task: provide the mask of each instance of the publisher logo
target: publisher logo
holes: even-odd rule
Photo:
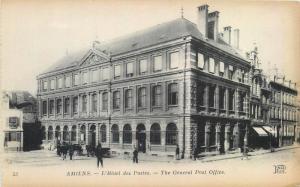
[[[282,164],[278,165],[274,165],[274,173],[272,174],[285,174],[286,172],[286,166]]]

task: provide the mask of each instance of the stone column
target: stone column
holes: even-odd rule
[[[79,124],[77,125],[76,126],[76,143],[79,144],[80,136],[80,132],[79,134],[80,130],[80,124]]]
[[[220,86],[216,85],[215,94],[215,106],[217,115],[219,115],[219,108],[220,110],[219,103],[219,87]]]
[[[61,103],[62,101],[62,107],[61,112],[62,118],[64,118],[64,114],[65,104],[65,96],[63,96],[62,99]]]
[[[90,116],[91,112],[91,93],[88,93],[87,96],[87,116]]]
[[[162,85],[162,105],[163,111],[167,111],[168,109],[168,96],[167,98],[168,90],[168,84],[165,82],[163,82]]]
[[[86,136],[85,144],[88,145],[89,143],[89,126],[91,125],[87,124],[86,125],[86,130],[85,135],[86,133],[85,138]]]
[[[47,111],[46,109],[47,113],[47,118],[49,118],[49,98],[47,98]],[[54,106],[55,106],[55,105],[54,104]]]
[[[209,152],[210,142],[210,122],[207,121],[205,127],[205,142],[206,150],[204,151]]]
[[[149,84],[147,84],[146,88],[147,88],[146,92],[147,92],[146,102],[147,112],[150,113],[151,113],[151,98],[152,100],[151,95],[152,97],[151,90],[151,85]]]
[[[45,142],[48,143],[48,129],[46,125],[45,128]]]
[[[96,125],[96,130],[95,128],[96,133],[95,131],[96,136],[96,140],[95,144],[98,145],[98,143],[100,143],[99,137],[99,133],[100,127],[99,128],[100,124],[96,123],[98,124],[94,124]]]
[[[225,93],[225,97],[226,97],[225,101],[226,115],[227,116],[229,116],[229,88],[226,88]]]
[[[235,116],[238,116],[239,114],[239,104],[240,94],[239,96],[240,92],[239,94],[239,88],[237,88],[235,92]]]
[[[97,117],[100,117],[101,105],[100,107],[101,97],[100,90],[97,94]]]

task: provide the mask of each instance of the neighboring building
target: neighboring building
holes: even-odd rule
[[[272,94],[271,109],[270,116],[271,118],[270,123],[275,130],[275,135],[277,142],[277,146],[281,147],[282,146],[289,145],[293,144],[295,140],[295,136],[297,121],[297,105],[296,100],[297,96],[296,83],[293,83],[289,80],[285,80],[285,76],[281,77],[274,76],[274,79],[270,83]]]
[[[300,101],[298,101],[297,104],[297,117],[296,118],[297,122],[296,131],[295,138],[296,142],[300,143]]]
[[[247,54],[248,57],[251,61],[251,68],[250,75],[249,79],[251,80],[250,85],[251,85],[250,94],[250,108],[251,128],[249,130],[248,142],[248,146],[252,148],[267,148],[274,144],[274,131],[270,125],[269,113],[270,107],[270,103],[271,91],[268,78],[260,67],[260,62],[258,56],[258,50],[256,46],[251,52]]]
[[[38,143],[34,141],[30,141],[33,139],[37,139],[40,133],[39,130],[40,129],[37,125],[36,104],[36,100],[29,92],[25,91],[11,91],[9,92],[7,91],[2,93],[3,95],[2,102],[3,112],[3,116],[4,124],[6,124],[4,129],[5,135],[4,141],[5,149],[10,150],[27,150],[31,147],[35,146],[37,148],[39,147]],[[35,130],[37,133],[29,133]]]

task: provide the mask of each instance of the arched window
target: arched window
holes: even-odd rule
[[[159,124],[155,123],[151,126],[150,131],[150,143],[156,145],[160,145],[161,143],[161,129]]]
[[[115,91],[114,93],[113,91],[113,109],[119,109],[120,107],[120,92],[119,91]]]
[[[118,125],[114,124],[111,128],[112,138],[112,143],[119,143],[119,130]]]
[[[132,108],[132,91],[133,90],[129,89],[125,91],[125,108],[130,109]]]
[[[139,87],[138,94],[138,107],[146,107],[146,88],[144,87],[140,88]]]
[[[166,145],[176,145],[178,142],[178,133],[177,128],[175,124],[171,123],[172,124],[168,124],[166,128]]]
[[[46,130],[45,126],[42,126],[41,130],[42,134],[42,140],[45,140],[46,138]]]
[[[162,102],[161,101],[161,87],[162,86],[158,85],[153,87],[152,96],[152,105],[155,106],[160,106]]]
[[[123,143],[131,144],[132,142],[132,130],[130,125],[128,124],[126,124],[123,128]]]
[[[86,139],[86,129],[85,125],[82,125],[80,129],[80,141],[85,141]]]
[[[48,128],[48,140],[53,140],[53,128],[54,127],[50,126]]]
[[[173,84],[169,84],[168,89],[168,104],[171,105],[177,105],[178,103],[178,87],[177,83],[171,83]]]
[[[69,137],[68,126],[64,126],[63,131],[63,141],[65,141],[69,140]]]
[[[61,135],[60,130],[60,126],[56,126],[55,131],[55,139],[56,137],[59,141],[60,139],[60,133]]]
[[[77,129],[76,125],[74,125],[72,126],[71,135],[71,141],[76,141],[76,129]]]
[[[106,142],[106,125],[102,125],[100,128],[101,142]]]

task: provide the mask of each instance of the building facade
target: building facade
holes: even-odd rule
[[[204,5],[197,8],[197,24],[193,23],[184,18],[179,18],[113,41],[106,44],[94,42],[92,48],[82,53],[67,56],[38,76],[38,96],[39,119],[42,124],[45,144],[60,141],[85,145],[95,145],[100,141],[104,147],[110,147],[113,153],[130,153],[135,146],[141,152],[151,155],[174,155],[177,144],[183,157],[189,158],[196,152],[200,154],[215,154],[236,151],[245,146],[248,138],[247,132],[251,126],[251,114],[261,118],[260,109],[264,110],[265,99],[259,98],[257,107],[250,99],[254,94],[252,83],[256,73],[251,76],[251,59],[244,58],[239,51],[239,29],[233,30],[233,39],[231,39],[231,27],[225,27],[223,33],[218,33],[219,12],[208,12],[208,5]],[[268,90],[264,91],[264,87],[254,88],[268,97]],[[250,105],[255,113],[250,113]]]
[[[273,127],[275,131],[276,143],[279,147],[293,144],[295,140],[295,136],[297,123],[297,96],[296,83],[291,82],[290,80],[286,80],[284,76],[280,77],[274,76],[273,80],[269,82],[272,92],[272,96],[270,118],[270,123]]]

